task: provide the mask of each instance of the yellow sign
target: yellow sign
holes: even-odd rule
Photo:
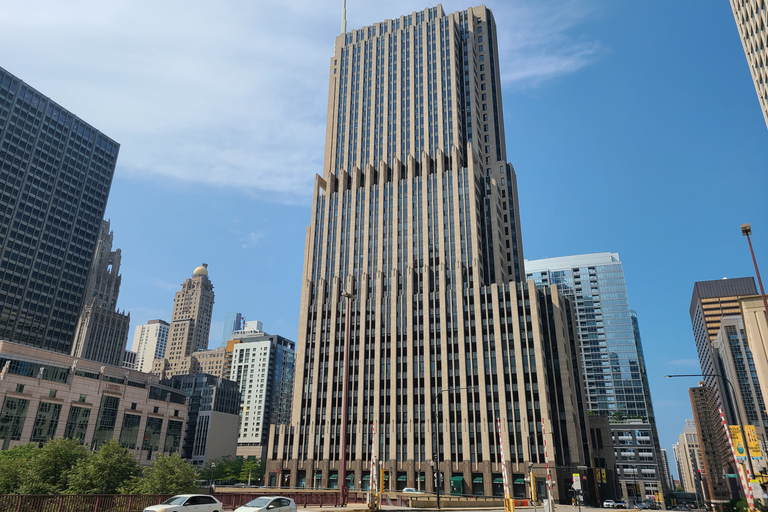
[[[601,482],[603,483],[607,483],[606,475],[606,471],[605,469],[601,469]]]
[[[752,459],[762,459],[762,455],[761,450],[760,443],[756,433],[755,426],[753,425],[746,425],[745,430],[748,448]]]
[[[746,449],[742,438],[740,426],[736,425],[729,425],[729,429],[736,458],[746,458]]]
[[[747,447],[748,447],[750,455],[753,459],[761,459],[762,457],[759,440],[756,433],[754,425],[745,425],[746,440],[742,435],[740,427],[737,425],[729,425],[729,428],[735,453],[737,459],[745,460],[747,455]],[[745,448],[745,442],[747,446]]]

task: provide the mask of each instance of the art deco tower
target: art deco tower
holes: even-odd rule
[[[338,486],[341,445],[343,383],[348,381],[347,484],[356,488],[368,472],[372,449],[389,476],[387,488],[433,487],[429,461],[436,458],[447,484],[488,494],[501,492],[501,465],[495,421],[499,418],[511,481],[521,480],[530,459],[543,471],[545,436],[550,465],[581,461],[586,437],[574,397],[580,369],[572,366],[571,310],[553,287],[542,290],[525,283],[515,173],[506,156],[495,24],[491,12],[482,6],[446,15],[438,6],[339,35],[330,64],[328,116],[323,176],[315,179],[313,213],[307,233],[292,424],[271,432],[267,474],[281,485]],[[350,316],[349,380],[344,378],[345,325]],[[348,310],[344,293],[354,294]]]
[[[203,264],[195,269],[191,278],[186,279],[182,285],[182,289],[176,293],[173,312],[169,330],[165,359],[156,359],[153,365],[152,373],[164,375],[164,379],[177,375],[184,375],[201,371],[192,353],[207,349],[209,340],[210,326],[214,301],[213,285],[208,278],[207,264]]]

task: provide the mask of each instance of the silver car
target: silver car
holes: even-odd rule
[[[170,498],[161,504],[148,507],[144,509],[144,512],[222,512],[223,508],[222,503],[212,496],[207,495],[189,494],[179,495]]]
[[[289,498],[276,496],[262,496],[255,499],[236,509],[235,512],[296,512],[297,508],[294,500]]]

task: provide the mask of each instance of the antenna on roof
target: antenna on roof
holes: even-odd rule
[[[346,33],[346,0],[343,0],[342,19],[341,29],[341,33],[344,34]]]

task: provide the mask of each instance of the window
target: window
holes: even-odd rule
[[[49,398],[55,398],[58,390],[52,389],[50,390],[49,391]]]
[[[17,384],[16,387],[16,392],[19,393],[23,393],[24,391],[24,385],[22,384]]]
[[[80,394],[79,397],[79,402],[85,402],[86,400],[86,395],[84,394]]]
[[[130,409],[132,410],[136,410],[137,408],[137,403],[131,403],[131,405]]]

